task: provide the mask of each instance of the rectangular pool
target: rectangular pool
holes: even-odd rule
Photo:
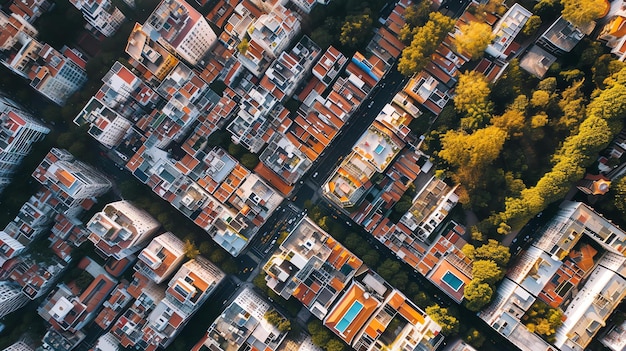
[[[382,153],[385,148],[386,147],[380,144],[378,144],[375,149],[374,152],[379,155]]]
[[[449,271],[448,271],[442,276],[441,280],[443,281],[455,291],[458,291],[461,287],[463,285],[463,281]]]
[[[345,313],[341,320],[336,324],[335,329],[339,331],[342,335],[346,329],[362,309],[364,305],[358,301],[354,301],[352,305]]]

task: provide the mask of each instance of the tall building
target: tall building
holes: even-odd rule
[[[77,51],[64,47],[60,52],[47,44],[36,40],[37,31],[22,18],[16,15],[10,17],[0,12],[0,28],[3,35],[0,39],[0,63],[15,73],[29,80],[31,87],[58,105],[63,105],[70,96],[86,83],[87,77],[85,69],[86,61]]]
[[[0,318],[4,318],[8,314],[24,306],[29,300],[27,296],[20,290],[22,290],[20,286],[16,284],[6,281],[0,281]]]
[[[48,134],[50,130],[34,118],[18,104],[6,97],[0,96],[0,194],[9,183],[17,167],[32,148],[32,144],[42,139]]]
[[[108,37],[112,36],[119,28],[125,20],[125,16],[117,7],[112,4],[111,0],[69,0],[76,8],[82,12],[84,18],[89,25],[104,35]]]
[[[15,343],[4,349],[2,350],[5,351],[34,351],[34,349],[25,342],[23,341],[19,341]]]
[[[0,268],[10,259],[15,257],[25,250],[26,247],[18,241],[10,236],[4,231],[0,231]]]
[[[127,201],[118,201],[106,205],[103,210],[95,215],[86,225],[87,229],[91,232],[89,238],[94,244],[98,253],[106,257],[112,257],[117,260],[121,260],[131,254],[136,252],[142,248],[142,244],[152,237],[160,226],[160,223],[153,218],[145,211],[136,207]]]
[[[204,17],[188,3],[182,0],[163,0],[157,7],[143,25],[143,29],[148,35],[152,39],[156,41],[170,51],[175,53],[191,65],[197,65],[211,48],[217,39],[216,35]]]
[[[81,212],[83,208],[90,207],[95,201],[95,197],[106,193],[112,186],[111,182],[101,173],[92,167],[74,158],[74,156],[67,151],[62,149],[52,148],[34,172],[33,177],[52,193],[59,201],[55,203],[55,211],[62,212],[69,216],[73,216]]]

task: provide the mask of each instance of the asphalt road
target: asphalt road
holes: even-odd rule
[[[324,183],[328,177],[340,163],[341,159],[348,154],[356,142],[371,124],[382,109],[393,97],[400,89],[403,84],[404,76],[393,66],[384,78],[379,83],[368,99],[363,102],[360,107],[356,110],[342,129],[339,134],[327,147],[325,153],[319,157],[309,171],[309,175],[314,183],[320,185]],[[367,108],[370,101],[374,102],[371,108]],[[317,174],[315,177],[311,176]]]

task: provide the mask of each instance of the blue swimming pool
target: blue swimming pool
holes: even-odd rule
[[[448,270],[442,277],[441,280],[443,281],[454,290],[457,291],[460,289],[464,282]]]
[[[379,144],[378,144],[375,149],[374,152],[377,154],[381,154],[385,148],[383,145]]]
[[[339,331],[342,335],[346,329],[358,314],[361,310],[363,308],[363,304],[358,301],[354,301],[352,305],[346,312],[340,321],[336,324],[335,329]]]

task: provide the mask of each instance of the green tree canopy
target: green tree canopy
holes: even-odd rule
[[[483,56],[485,50],[495,37],[492,33],[492,28],[488,23],[474,21],[460,26],[458,33],[455,34],[454,40],[454,44],[457,50],[461,53],[467,54],[472,60]]]

